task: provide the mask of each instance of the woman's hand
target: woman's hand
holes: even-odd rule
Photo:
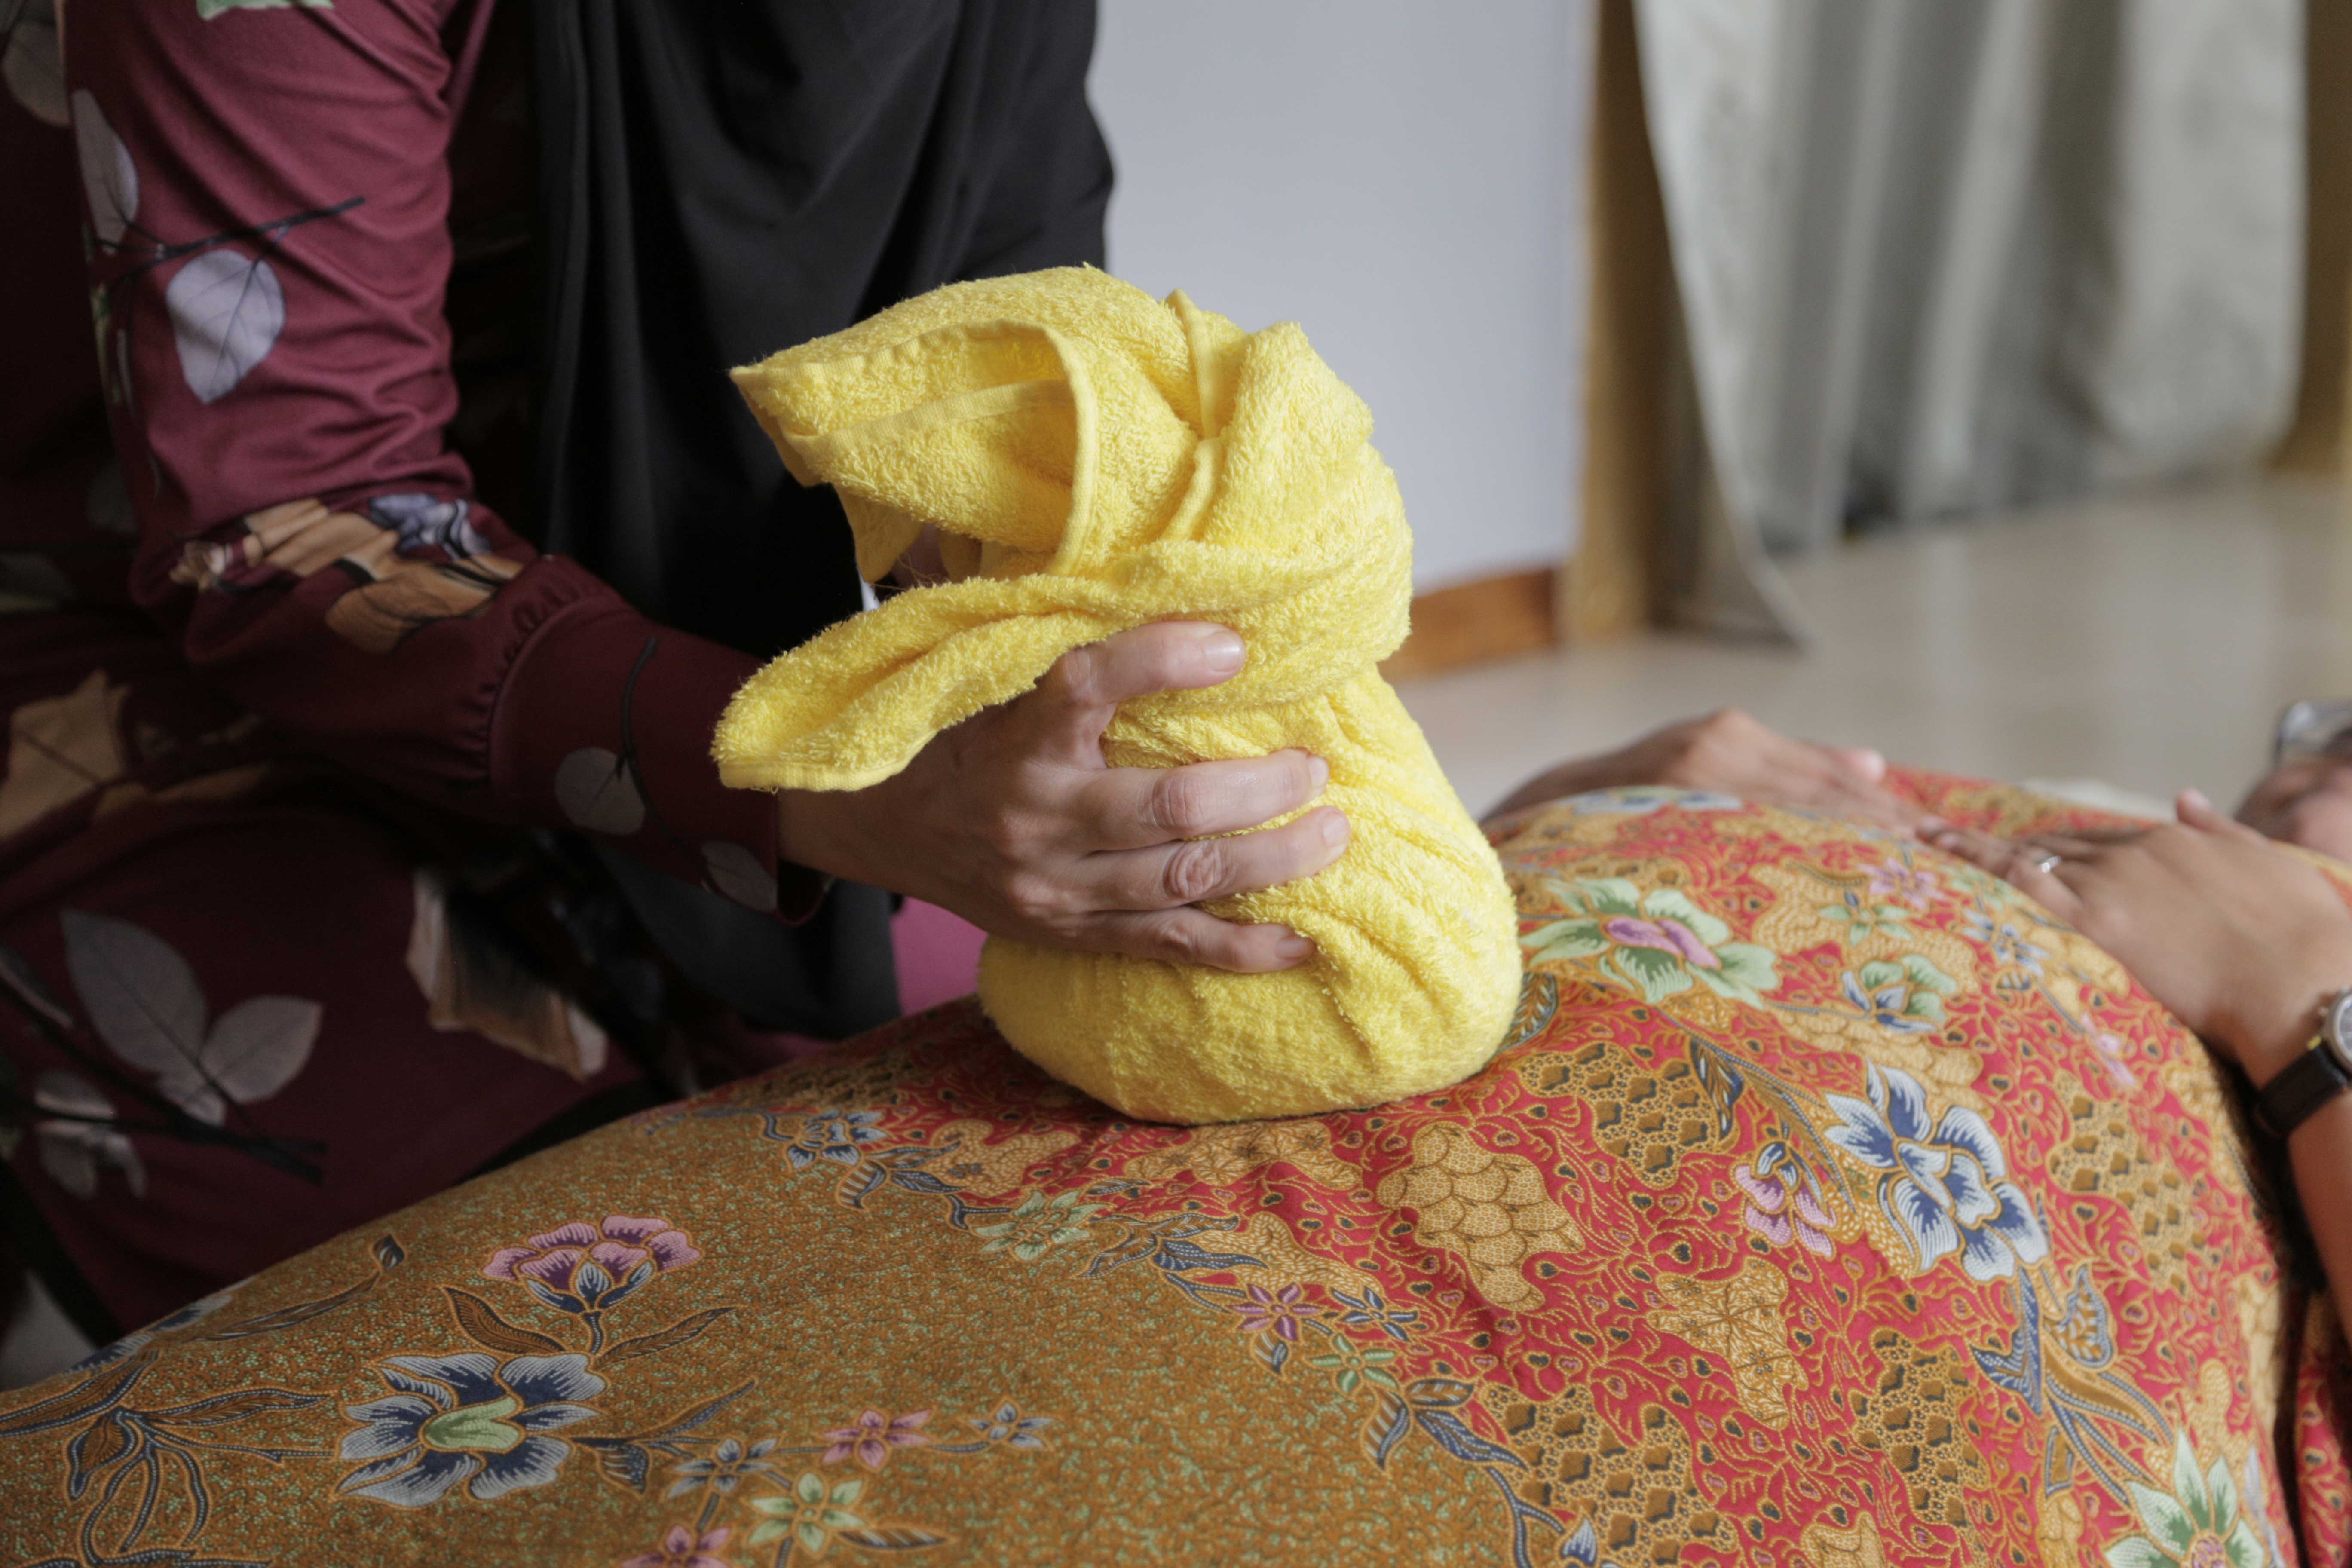
[[[1928,833],[1929,841],[2008,880],[2106,950],[2158,1001],[2201,1037],[2233,1057],[2258,1086],[2294,1059],[2315,1031],[2318,1004],[2352,982],[2352,912],[2322,873],[2221,815],[2192,790],[2179,799],[2179,822],[2141,831],[2090,836],[2050,835],[2015,843],[1964,829],[1946,828]]]
[[[2330,755],[2298,759],[2280,765],[2256,785],[2238,809],[2237,819],[2268,837],[2319,851],[2339,860],[2352,861],[2352,759]]]
[[[1239,673],[1246,656],[1241,637],[1223,626],[1173,621],[1139,627],[1063,656],[1033,690],[937,735],[900,774],[856,792],[782,792],[779,797],[781,853],[798,864],[927,900],[994,933],[1045,946],[1099,950],[1255,973],[1286,969],[1313,955],[1313,944],[1283,925],[1222,921],[1194,905],[1311,876],[1340,858],[1349,829],[1340,811],[1321,807],[1277,828],[1243,832],[1309,804],[1328,782],[1328,763],[1301,751],[1166,769],[1108,767],[1099,742],[1120,701],[1160,691],[1212,688]]]
[[[1782,736],[1738,710],[1727,709],[1662,728],[1613,752],[1564,763],[1522,786],[1494,810],[1496,815],[1592,789],[1647,784],[1706,791],[1905,830],[1914,829],[1928,820],[1926,813],[1879,786],[1887,767],[1880,753],[1864,749],[1827,747]]]

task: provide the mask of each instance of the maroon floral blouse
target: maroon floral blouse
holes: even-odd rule
[[[499,26],[488,0],[173,1],[66,9],[62,75],[16,69],[45,18],[17,24],[4,170],[22,228],[0,258],[37,374],[7,376],[0,405],[0,582],[21,601],[143,608],[205,681],[260,717],[286,748],[331,758],[411,796],[496,822],[593,828],[634,858],[760,908],[775,904],[773,816],[764,797],[722,789],[706,756],[717,711],[755,660],[644,618],[575,563],[535,552],[476,480],[526,474],[529,430],[518,327],[530,166],[520,58],[529,32]]]

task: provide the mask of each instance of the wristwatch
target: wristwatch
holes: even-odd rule
[[[2283,1138],[2335,1097],[2352,1086],[2352,987],[2330,997],[2320,1008],[2320,1028],[2298,1059],[2276,1075],[2255,1097],[2255,1119],[2269,1133]]]

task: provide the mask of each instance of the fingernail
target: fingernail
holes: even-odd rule
[[[2191,787],[2183,790],[2180,795],[2181,802],[2192,809],[2210,812],[2214,809],[2210,801],[2200,790]]]
[[[1914,825],[1915,836],[1924,840],[1932,841],[1940,837],[1948,835],[1952,831],[1951,825],[1943,819],[1928,816]]]
[[[1325,813],[1321,828],[1322,837],[1327,846],[1335,848],[1343,847],[1349,837],[1349,825],[1344,814],[1334,810]]]
[[[1328,783],[1330,773],[1328,762],[1319,756],[1309,755],[1310,774],[1314,792],[1319,794]]]
[[[1221,677],[1231,676],[1243,668],[1245,656],[1244,643],[1239,635],[1228,629],[1220,628],[1202,638],[1201,646],[1204,661],[1211,673]]]
[[[1313,942],[1294,932],[1280,942],[1276,951],[1277,958],[1289,964],[1300,963],[1315,956],[1318,950]]]

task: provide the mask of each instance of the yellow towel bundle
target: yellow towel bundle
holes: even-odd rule
[[[1393,477],[1370,444],[1370,414],[1287,323],[1250,335],[1175,293],[1165,304],[1089,268],[950,286],[733,374],[796,479],[835,487],[855,531],[860,571],[884,575],[928,523],[937,524],[951,581],[902,593],[774,660],[742,688],[713,741],[722,779],[745,788],[857,789],[893,775],[940,731],[1028,689],[1063,653],[1141,624],[1181,617],[1228,625],[1247,640],[1247,667],[1225,685],[1126,702],[1103,742],[1112,765],[1166,766],[1306,747],[1330,763],[1326,795],[1352,822],[1347,855],[1314,878],[1207,906],[1225,919],[1286,922],[1318,943],[1319,956],[1293,971],[1256,975],[991,939],[981,963],[981,1000],[1009,1042],[1046,1070],[1136,1118],[1186,1122],[1297,1115],[1371,1104],[1449,1085],[1484,1064],[1505,1034],[1520,983],[1514,907],[1496,859],[1376,665],[1406,633],[1411,542]]]

